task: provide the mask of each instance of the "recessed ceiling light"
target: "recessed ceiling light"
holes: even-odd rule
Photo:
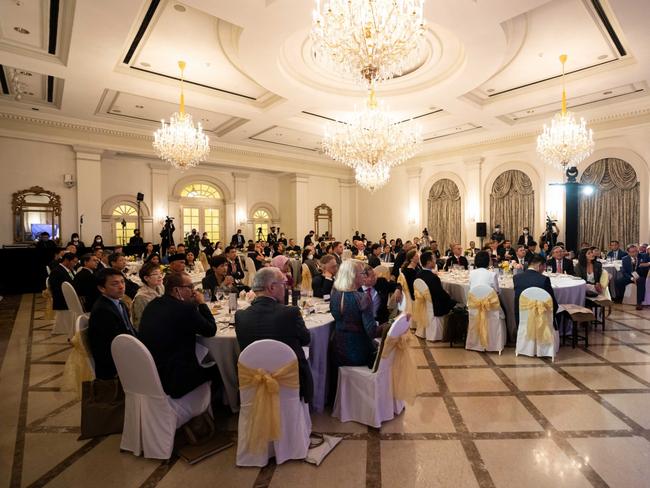
[[[141,105],[136,104],[135,107],[139,109],[143,109],[144,107],[145,106]]]
[[[608,58],[608,55],[604,54],[597,57],[598,60],[602,60]]]
[[[113,109],[112,112],[115,113],[121,113],[121,110],[119,109]]]
[[[527,110],[526,114],[527,113],[530,114],[534,113],[534,110],[530,109],[532,110]]]
[[[146,62],[140,62],[140,65],[143,67],[150,67],[151,65],[150,63]]]
[[[26,93],[30,96],[34,96],[34,94],[35,93],[31,92]]]
[[[31,77],[32,75],[32,73],[27,71],[21,71],[23,70],[19,71],[19,74],[25,76]]]
[[[22,27],[16,26],[13,29],[17,32],[21,34],[27,35],[30,34],[30,31]]]
[[[34,107],[30,108],[34,111],[38,111],[41,109]]]
[[[492,88],[491,88],[486,90],[488,94],[489,93],[492,93],[496,90]]]
[[[186,7],[180,4],[176,4],[175,6],[174,4],[174,9],[179,12],[184,12],[186,11]]]
[[[613,92],[610,90],[608,91],[603,92],[603,95],[611,95]]]

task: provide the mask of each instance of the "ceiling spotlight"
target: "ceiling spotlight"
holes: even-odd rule
[[[609,57],[608,56],[607,54],[602,54],[604,55],[600,55],[596,58],[599,60],[603,60]]]
[[[175,4],[174,7],[175,10],[179,12],[184,12],[186,11],[186,7],[180,4]]]
[[[140,62],[140,65],[143,67],[147,67],[147,68],[151,66],[151,64],[147,62]]]
[[[139,109],[143,109],[145,107],[142,105],[135,105],[135,107]]]
[[[30,34],[30,31],[22,27],[16,26],[13,29],[17,32],[21,34],[27,35]]]

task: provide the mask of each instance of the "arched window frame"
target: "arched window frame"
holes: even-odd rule
[[[224,239],[224,218],[225,214],[224,195],[220,188],[212,183],[198,179],[193,181],[186,182],[179,191],[180,199],[180,211],[181,219],[180,226],[182,239],[195,228],[201,234],[206,231],[211,241],[215,242]]]
[[[123,201],[115,205],[111,212],[111,225],[112,237],[116,245],[120,245],[124,246],[128,245],[130,239],[133,235],[133,231],[138,227],[138,218],[137,209],[131,202]],[[125,226],[121,225],[124,221]]]

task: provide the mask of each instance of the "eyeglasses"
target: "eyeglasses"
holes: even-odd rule
[[[194,289],[194,285],[192,284],[188,284],[190,285],[179,285],[176,287],[181,288],[185,288]]]
[[[283,282],[272,282],[271,285],[283,285],[281,286],[286,287],[288,283],[285,281],[281,281]]]

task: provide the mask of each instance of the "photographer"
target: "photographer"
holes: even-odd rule
[[[164,257],[169,246],[175,244],[173,234],[175,230],[175,227],[173,222],[174,218],[167,216],[162,231],[160,232],[161,242],[161,256]]]

